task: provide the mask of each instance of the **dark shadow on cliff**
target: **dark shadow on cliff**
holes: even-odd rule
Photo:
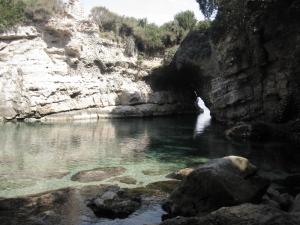
[[[144,79],[151,87],[155,91],[173,91],[177,93],[180,92],[189,98],[193,103],[196,99],[197,95],[196,97],[195,93],[199,94],[202,91],[198,90],[201,85],[201,78],[200,74],[201,72],[197,66],[193,65],[186,65],[180,69],[176,69],[173,64],[162,66],[153,70],[151,74]]]

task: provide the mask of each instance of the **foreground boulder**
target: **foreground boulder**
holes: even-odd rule
[[[166,177],[169,178],[178,180],[182,180],[194,171],[194,168],[184,168],[167,175]]]
[[[93,199],[89,202],[87,206],[91,208],[97,217],[114,219],[119,218],[125,218],[127,217],[141,207],[141,197],[137,195],[131,194],[130,193],[120,189],[119,187],[112,187],[103,193],[99,196]]]
[[[164,221],[161,225],[230,225],[292,225],[300,225],[300,219],[299,215],[295,214],[291,214],[284,212],[280,210],[267,205],[242,204],[238,206],[222,208],[206,216],[202,217],[194,217],[188,218],[180,217]]]
[[[170,196],[167,202],[163,206],[164,210],[166,210],[169,217],[178,216],[195,216],[204,215],[225,206],[232,206],[250,202],[260,202],[262,197],[265,193],[269,185],[268,182],[257,176],[256,175],[257,168],[246,159],[239,157],[231,156],[215,160],[213,160],[209,163],[199,167],[186,177],[182,183]]]

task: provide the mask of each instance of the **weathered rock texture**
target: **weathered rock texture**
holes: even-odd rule
[[[262,205],[244,204],[239,206],[231,207],[225,207],[218,210],[204,217],[189,217],[191,218],[180,217],[174,218],[176,219],[167,220],[160,225],[227,225],[229,224],[242,225],[296,225],[300,223],[299,214],[290,214],[271,207],[267,205]]]
[[[209,32],[196,31],[190,34],[182,44],[174,59],[173,64],[179,72],[193,72],[198,78],[198,85],[194,85],[199,91],[210,107],[213,117],[219,121],[228,122],[233,121],[265,120],[271,122],[284,122],[298,118],[300,110],[299,87],[300,68],[299,64],[300,58],[300,4],[299,0],[269,0],[265,1],[259,0],[225,0],[220,2],[219,12]]]
[[[71,5],[66,8],[65,17],[51,19],[45,23],[34,24],[34,26],[23,26],[0,34],[0,117],[8,120],[30,118],[49,120],[58,119],[74,119],[119,116],[140,116],[161,115],[184,111],[184,106],[180,103],[185,102],[182,95],[169,91],[154,92],[144,80],[153,69],[161,64],[161,60],[157,59],[145,61],[138,61],[136,57],[128,57],[125,53],[125,46],[100,37],[98,27],[90,21],[80,17],[81,13],[77,5]]]
[[[171,217],[178,216],[189,216],[204,215],[225,206],[230,206],[237,205],[248,202],[259,202],[266,191],[269,183],[255,175],[256,169],[247,159],[239,157],[232,156],[214,160],[196,169],[185,178],[182,183],[170,196],[168,200],[164,205],[164,208]]]

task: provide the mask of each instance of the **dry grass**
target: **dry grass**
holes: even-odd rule
[[[26,17],[35,21],[41,21],[46,20],[53,15],[62,14],[64,10],[64,5],[62,1],[63,0],[19,0],[24,2],[26,6],[25,9],[25,13]]]

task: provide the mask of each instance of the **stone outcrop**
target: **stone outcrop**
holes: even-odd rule
[[[92,209],[96,216],[100,217],[101,218],[108,218],[112,219],[121,218],[126,218],[133,213],[138,209],[141,207],[141,197],[137,195],[134,196],[130,195],[123,190],[121,190],[117,187],[113,187],[113,188],[107,190],[99,196],[89,201],[88,206]]]
[[[255,0],[222,0],[219,7],[218,14],[209,32],[197,31],[191,33],[182,44],[175,56],[173,63],[174,68],[179,72],[185,73],[187,71],[193,72],[198,79],[198,84],[193,83],[194,88],[198,89],[211,111],[212,116],[218,121],[227,122],[262,120],[270,122],[285,122],[297,118],[300,112],[299,85],[300,68],[299,64],[300,58],[300,29],[299,25],[300,17],[300,4],[298,0],[271,0],[267,1]]]
[[[230,224],[241,225],[284,225],[296,225],[300,223],[299,204],[299,193],[296,197],[288,193],[284,193],[276,189],[277,186],[273,183],[269,187],[268,183],[259,177],[256,167],[250,163],[247,159],[233,156],[223,158],[214,160],[197,168],[184,178],[181,184],[171,194],[163,207],[168,213],[162,217],[164,221],[160,225],[226,225]]]
[[[243,205],[232,207],[225,207],[218,210],[204,217],[194,217],[188,218],[180,217],[165,221],[160,225],[229,225],[227,224],[241,225],[296,225],[300,223],[300,219],[299,215],[286,213],[275,208],[265,205],[243,204]]]
[[[211,162],[197,168],[184,179],[182,183],[170,196],[167,202],[165,203],[164,208],[168,213],[170,217],[177,216],[199,216],[204,215],[225,206],[231,206],[249,202],[259,202],[266,191],[268,186],[268,183],[256,175],[256,169],[246,158],[231,156],[223,158],[211,161]]]
[[[189,104],[182,94],[166,90],[153,91],[150,85],[144,81],[151,71],[162,63],[160,59],[138,60],[137,56],[129,57],[125,54],[125,44],[113,42],[107,39],[102,38],[98,27],[91,21],[81,17],[82,13],[78,8],[78,3],[72,5],[68,5],[64,17],[52,18],[45,23],[40,23],[29,26],[18,27],[0,34],[0,117],[7,120],[18,119],[38,119],[42,120],[75,119],[107,117],[148,116],[185,112],[185,104]]]

